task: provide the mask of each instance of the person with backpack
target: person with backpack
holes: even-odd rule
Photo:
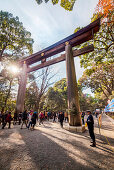
[[[45,118],[43,113],[41,112],[40,111],[39,118],[40,118],[39,125],[42,123],[43,125],[43,119]]]
[[[27,110],[25,110],[22,114],[22,119],[21,130],[23,126],[23,124],[25,124],[27,128]]]

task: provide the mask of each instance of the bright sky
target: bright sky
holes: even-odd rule
[[[34,40],[34,44],[33,48],[34,52],[38,52],[39,50],[43,49],[72,34],[77,27],[83,27],[87,25],[91,22],[91,18],[95,9],[96,5],[98,2],[98,0],[77,0],[74,7],[73,11],[67,11],[58,4],[53,6],[50,0],[47,4],[43,3],[41,5],[37,5],[37,4],[35,0],[0,0],[0,10],[7,11],[11,13],[15,16],[18,16],[20,21],[21,21],[26,29],[26,30],[30,31]],[[64,62],[54,65],[54,68],[55,72],[59,71],[58,76],[57,74],[56,80],[60,80],[61,78],[66,77],[66,69],[65,62]],[[77,79],[79,79],[82,75],[84,69],[80,67],[79,58],[75,58],[75,64]]]

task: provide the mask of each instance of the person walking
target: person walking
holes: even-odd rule
[[[45,113],[45,118],[47,121],[47,110]]]
[[[39,119],[39,124],[40,126],[42,122],[43,125],[43,122],[44,118],[45,118],[43,113],[41,111],[39,115],[40,121]]]
[[[59,115],[59,119],[61,127],[63,128],[63,124],[64,116],[64,112],[60,112]]]
[[[56,112],[54,112],[53,115],[53,122],[56,122],[56,119],[55,121],[56,117]]]
[[[17,112],[15,110],[13,121],[14,119],[13,124],[14,125],[16,125],[18,116]]]
[[[92,145],[89,146],[96,147],[96,144],[94,130],[94,120],[90,110],[88,110],[87,113],[88,114],[87,123],[90,136],[92,140]]]
[[[4,129],[4,127],[5,127],[7,123],[6,119],[8,114],[6,113],[8,112],[2,114],[2,129]]]
[[[5,115],[5,119],[4,123],[2,127],[3,130],[4,128],[5,127],[7,123],[9,123],[9,127],[7,128],[10,128],[11,124],[11,118],[12,120],[11,113],[10,111],[9,113]]]
[[[36,111],[35,111],[32,116],[31,120],[32,122],[32,127],[34,131],[34,126],[36,125],[37,113]]]
[[[25,124],[27,128],[27,110],[25,110],[22,114],[22,119],[21,130],[23,126],[23,124]]]
[[[21,124],[22,116],[22,112],[20,112],[18,116],[19,124],[20,125]]]
[[[47,120],[49,121],[51,113],[49,111],[47,114]]]
[[[27,128],[29,129],[31,125],[32,128],[32,122],[31,118],[32,120],[33,111],[32,109],[29,113],[28,118],[28,122],[29,120]]]

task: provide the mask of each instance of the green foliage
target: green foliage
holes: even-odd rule
[[[54,90],[59,92],[61,96],[65,99],[65,103],[67,103],[67,87],[66,78],[61,79],[60,81],[56,82],[53,88],[54,88]]]
[[[60,0],[52,0],[53,5],[57,4],[59,1]]]
[[[76,0],[61,0],[60,5],[62,7],[66,10],[71,11],[73,10],[73,6],[74,6]],[[52,4],[54,5],[58,3],[60,1],[58,0],[52,0]],[[36,0],[37,4],[40,5],[43,1],[43,0]],[[45,3],[46,3],[50,0],[44,0]]]
[[[10,13],[2,11],[0,11],[0,59],[7,58],[5,57],[10,56],[10,58],[16,59],[18,57],[22,57],[23,55],[27,55],[29,52],[31,55],[32,51],[33,39],[31,37],[31,33],[27,31],[26,30],[23,26],[24,25],[20,22],[18,17],[12,17],[14,16]]]
[[[113,26],[113,12],[110,12],[106,21],[101,23],[101,26],[99,32],[98,32],[94,35],[93,40],[89,40],[91,41],[84,43],[79,47],[81,48],[90,44],[93,44],[94,46],[94,51],[90,53],[80,56],[81,62],[80,60],[81,66],[83,66],[85,68],[90,67],[94,65],[98,65],[103,63],[105,62],[109,63],[113,63],[114,62],[113,53],[114,43]],[[93,22],[99,16],[98,14],[94,14],[92,20]]]
[[[43,105],[44,103],[44,110],[57,111],[62,111],[60,110],[66,111],[67,109],[68,113],[72,114],[76,114],[77,112],[76,108],[74,104],[72,104],[72,108],[68,110],[67,103],[67,91],[66,78],[64,78],[59,81],[55,83],[53,87],[50,87],[45,97],[44,101]],[[83,94],[82,89],[83,91],[81,84],[78,83],[78,90],[80,103],[80,107],[81,111],[85,111],[89,109],[94,111],[96,107],[97,108],[102,106],[99,105],[103,102],[98,99],[93,97],[92,97],[89,95]]]
[[[28,110],[32,109],[31,108],[35,110],[39,109],[38,108],[39,102],[39,90],[35,81],[32,83],[31,84],[26,90],[25,103],[25,108]]]
[[[79,81],[80,85],[84,88],[91,88],[92,92],[97,93],[99,93],[102,99],[103,96],[104,100],[106,98],[108,99],[109,96],[112,95],[112,91],[114,90],[114,64],[110,64],[104,63],[103,64],[99,64],[99,66],[94,66],[90,68],[92,69],[89,69],[85,70],[85,71]]]
[[[12,110],[11,111],[15,109],[15,95],[14,90],[16,87],[17,81],[11,77],[10,77],[9,73],[8,75],[0,80],[0,110],[4,111],[8,110]]]
[[[81,28],[82,29],[81,27],[77,27],[74,31],[74,33],[78,32]]]
[[[75,3],[75,0],[69,0],[71,1],[67,0],[61,0],[61,5],[60,3],[61,7],[62,7],[66,10],[71,11],[73,10],[73,7]]]
[[[107,16],[107,20],[106,18],[102,19],[101,27],[100,28],[99,32],[98,32],[94,35],[93,39],[78,46],[78,48],[82,48],[88,45],[93,44],[94,46],[94,51],[90,53],[80,56],[80,60],[81,66],[85,68],[86,69],[79,81],[80,85],[83,89],[90,88],[95,94],[95,95],[99,100],[100,101],[103,99],[102,103],[105,103],[107,98],[108,100],[109,96],[111,96],[114,89],[114,72],[113,65],[114,61],[113,52],[114,45],[113,26],[113,11],[111,11]],[[98,12],[97,14],[94,14],[91,20],[92,22],[96,20],[99,16]],[[79,27],[74,31],[76,32],[81,28]]]
[[[49,88],[48,93],[47,91],[45,102],[45,106],[47,110],[59,111],[64,110],[64,112],[67,108],[67,90],[66,79],[64,78],[54,84],[54,86]]]

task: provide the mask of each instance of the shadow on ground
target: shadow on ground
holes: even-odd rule
[[[23,129],[21,130],[19,126],[15,126],[15,129],[8,129],[0,130],[0,169],[3,170],[11,169],[12,170],[16,170],[20,169],[25,170],[31,169],[29,170],[79,170],[100,169],[113,169],[113,154],[111,150],[107,146],[103,145],[103,139],[99,138],[99,136],[96,136],[98,140],[97,148],[92,148],[88,145],[90,145],[90,139],[87,133],[81,134],[77,134],[69,132],[61,128],[55,124],[48,123],[44,126],[37,127],[34,131]]]

